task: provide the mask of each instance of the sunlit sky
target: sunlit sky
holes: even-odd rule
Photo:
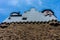
[[[60,21],[60,0],[0,0],[0,22],[1,22],[7,18],[10,14],[12,12],[16,12],[14,11],[19,12],[19,10],[21,14],[25,13],[23,12],[26,11],[33,7],[37,9],[39,11],[41,11],[45,9],[52,9],[50,10],[54,11],[55,14],[58,20]]]

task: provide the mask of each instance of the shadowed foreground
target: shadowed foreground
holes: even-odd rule
[[[33,23],[28,23],[30,24],[26,23],[21,24],[23,23],[6,23],[8,24],[4,23],[6,24],[0,24],[0,40],[60,40],[60,25],[57,24],[57,22],[54,26],[53,23],[49,24],[50,23],[37,23],[39,24]],[[4,27],[2,26],[7,25]]]

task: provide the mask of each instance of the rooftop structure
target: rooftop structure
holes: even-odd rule
[[[13,22],[28,22],[26,21],[31,22],[39,22],[37,21],[42,22],[40,21],[45,22],[47,22],[53,20],[57,20],[56,16],[55,16],[53,11],[49,9],[46,9],[40,12],[38,11],[34,8],[30,9],[30,10],[23,13],[23,15],[22,15],[18,12],[12,12],[10,16],[3,21],[4,22],[10,23]]]

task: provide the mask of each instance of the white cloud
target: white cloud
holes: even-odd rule
[[[8,12],[7,11],[7,9],[0,8],[0,14]]]
[[[38,0],[38,4],[41,6],[42,5],[42,1],[40,0]]]
[[[26,3],[29,5],[34,5],[38,3],[38,5],[42,6],[40,5],[42,5],[42,1],[40,0],[26,0]]]
[[[2,8],[0,8],[0,11],[5,10]]]
[[[26,0],[26,3],[30,5],[31,5],[33,0]]]
[[[5,9],[1,8],[0,9],[0,13],[4,13],[5,11]]]
[[[19,0],[10,0],[9,2],[8,0],[8,5],[15,6],[17,6],[19,2]]]

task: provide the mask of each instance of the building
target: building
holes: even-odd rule
[[[42,22],[40,21],[44,22],[47,22],[51,20],[57,20],[56,16],[55,16],[53,11],[49,9],[46,9],[40,12],[35,9],[36,8],[31,8],[30,10],[23,13],[23,15],[22,15],[18,12],[12,12],[10,16],[3,21],[4,22],[10,23],[13,22]]]

